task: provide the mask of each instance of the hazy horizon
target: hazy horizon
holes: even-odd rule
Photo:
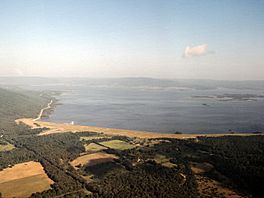
[[[167,78],[155,77],[135,76],[128,76],[114,77],[116,76],[108,77],[99,77],[73,76],[58,76],[60,77],[52,76],[19,76],[13,75],[15,76],[9,75],[2,75],[1,77],[0,75],[0,79],[7,78],[12,78],[21,79],[23,78],[28,79],[32,78],[37,79],[46,79],[44,78],[51,79],[92,79],[96,80],[105,79],[110,79],[108,80],[114,79],[112,80],[119,79],[141,79],[152,80],[171,81],[178,81],[176,80],[183,81],[211,81],[236,82],[243,82],[264,81],[264,79],[250,79],[246,80],[242,79],[234,79],[236,80],[228,79],[220,79],[200,78]]]
[[[0,2],[1,9],[0,18],[1,31],[0,36],[0,76],[72,77],[91,78],[115,78],[142,77],[162,79],[194,79],[227,80],[264,80],[264,67],[262,57],[264,49],[264,11],[264,2],[258,1],[191,1],[187,2],[170,0],[164,1],[157,0],[131,1],[107,0],[93,1],[60,1],[4,1]]]

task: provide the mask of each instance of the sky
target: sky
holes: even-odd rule
[[[0,76],[32,76],[55,77],[91,77],[95,78],[114,77],[147,77],[168,79],[205,79],[228,80],[264,80],[264,63],[263,59],[264,45],[264,1],[259,0],[159,0],[38,0],[0,0]]]

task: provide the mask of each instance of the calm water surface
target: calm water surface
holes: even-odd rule
[[[263,99],[247,101],[241,100],[233,100],[223,101],[213,98],[198,98],[193,96],[212,96],[224,94],[262,94],[258,91],[237,89],[227,89],[221,88],[206,90],[165,88],[147,87],[98,86],[72,86],[67,88],[64,87],[64,91],[58,98],[61,105],[57,106],[54,112],[47,120],[57,122],[68,123],[72,121],[76,124],[127,129],[154,131],[172,133],[178,131],[186,133],[223,133],[229,130],[233,130],[241,132],[248,132],[264,130],[264,103]],[[62,86],[58,88],[62,91]]]

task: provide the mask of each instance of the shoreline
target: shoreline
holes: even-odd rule
[[[37,118],[33,119],[33,121],[37,121],[40,120],[43,115],[44,111],[53,108],[51,106],[53,102],[52,98],[51,100],[47,105],[47,106],[41,109],[39,114]]]
[[[41,109],[39,114],[37,118],[23,118],[15,120],[16,124],[22,123],[32,128],[32,129],[39,128],[49,128],[37,135],[39,136],[60,133],[73,132],[71,133],[84,132],[89,132],[102,133],[107,135],[126,136],[132,138],[167,138],[184,139],[202,137],[211,137],[234,136],[246,136],[259,135],[263,135],[263,133],[259,134],[253,133],[237,133],[233,134],[229,133],[203,134],[205,133],[199,134],[189,134],[185,133],[179,134],[174,134],[155,132],[144,131],[132,130],[112,128],[83,125],[77,125],[65,123],[60,123],[41,121],[41,117],[43,116],[44,111],[52,108],[53,98],[47,105],[47,106]]]
[[[84,132],[89,132],[102,133],[107,135],[126,136],[132,138],[169,138],[184,139],[202,137],[211,137],[234,136],[243,136],[261,135],[263,134],[246,133],[227,134],[229,133],[214,134],[171,134],[155,132],[142,131],[132,130],[119,129],[113,128],[97,127],[93,126],[75,125],[68,124],[64,123],[59,123],[40,121],[34,121],[34,119],[30,118],[24,118],[20,119],[17,119],[16,122],[17,124],[22,123],[27,125],[34,129],[35,128],[50,128],[38,134],[39,136],[60,133],[73,132],[71,133]]]

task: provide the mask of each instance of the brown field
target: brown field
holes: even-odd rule
[[[196,180],[198,185],[198,191],[200,195],[200,197],[212,197],[212,193],[214,197],[223,197],[238,198],[242,198],[245,196],[240,195],[232,189],[224,186],[219,182],[203,175],[203,173],[210,171],[213,167],[214,166],[208,163],[201,163],[191,162],[190,165],[191,165],[191,169],[195,175]]]
[[[208,172],[215,167],[209,163],[203,162],[205,163],[200,163],[192,162],[190,163],[191,167],[191,171],[192,170],[194,174],[201,174],[207,172]]]
[[[199,197],[219,197],[238,198],[245,198],[245,196],[240,195],[232,189],[226,187],[222,185],[218,181],[211,179],[207,177],[204,177],[200,175],[195,175],[196,180],[198,185],[198,191],[201,196]],[[211,195],[212,191],[214,195],[214,196]]]
[[[45,135],[57,133],[74,132],[83,132],[88,131],[93,132],[102,133],[106,135],[112,135],[112,136],[116,135],[125,136],[133,138],[133,137],[144,138],[173,138],[182,139],[191,138],[195,138],[199,136],[216,137],[229,135],[227,136],[244,136],[257,135],[255,134],[248,133],[227,134],[169,134],[154,132],[141,131],[131,130],[127,130],[111,128],[106,128],[90,126],[73,125],[69,124],[58,123],[48,122],[39,121],[35,121],[32,119],[28,118],[24,118],[22,119],[17,119],[16,122],[17,124],[22,123],[28,125],[33,128],[37,128],[36,123],[40,128],[46,127],[50,129],[39,134],[40,135]]]
[[[54,183],[51,179],[50,180],[44,171],[44,170],[42,166],[39,162],[29,161],[31,162],[28,162],[17,164],[11,168],[7,168],[1,171],[0,172],[0,192],[2,193],[2,197],[29,197],[32,193],[37,192],[41,192],[50,188],[50,185]]]
[[[112,154],[108,154],[103,152],[96,152],[98,153],[88,154],[84,155],[77,158],[71,162],[69,163],[76,169],[80,168],[79,167],[87,164],[89,166],[95,165],[100,163],[112,161],[113,159],[117,159],[118,157]]]

